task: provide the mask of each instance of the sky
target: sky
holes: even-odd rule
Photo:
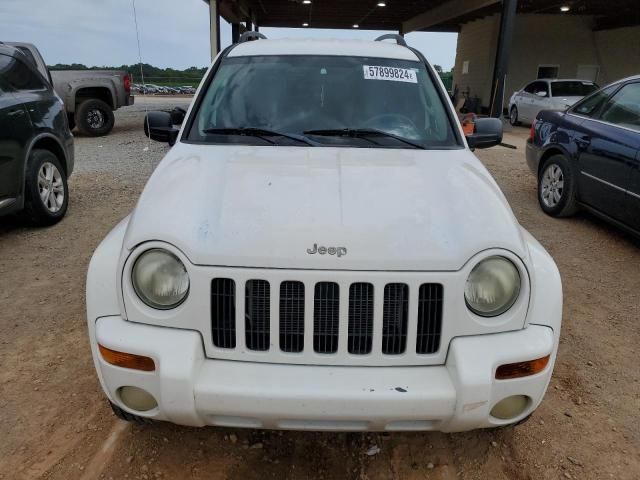
[[[34,43],[40,50],[47,64],[66,63],[80,63],[90,66],[115,66],[138,63],[138,52],[132,0],[0,0],[0,41],[18,41]],[[208,6],[201,0],[135,0],[142,61],[163,68],[170,67],[181,69],[193,66],[202,67],[210,64]],[[455,60],[457,33],[424,33],[407,34],[406,39],[409,44],[419,49],[432,64],[437,64],[448,70],[452,68]],[[264,28],[260,31],[271,38],[349,38],[372,39],[385,32],[347,30],[285,29]],[[223,47],[231,43],[231,27],[222,21],[221,38]]]

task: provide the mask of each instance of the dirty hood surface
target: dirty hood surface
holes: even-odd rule
[[[177,144],[159,165],[146,186],[129,223],[124,245],[128,250],[146,241],[160,240],[178,247],[194,264],[224,266],[355,270],[458,270],[476,253],[489,248],[504,248],[524,258],[526,249],[519,226],[499,188],[480,162],[467,150],[432,151],[388,149],[222,146]],[[321,248],[341,249],[341,255],[320,254]]]

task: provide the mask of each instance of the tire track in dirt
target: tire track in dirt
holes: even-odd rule
[[[116,450],[118,441],[122,438],[125,431],[129,429],[131,425],[123,420],[117,420],[101,447],[91,460],[89,464],[86,468],[80,480],[93,480],[98,478],[108,464]]]
[[[66,423],[49,435],[43,445],[32,454],[31,458],[36,459],[32,463],[18,467],[17,478],[26,480],[40,478],[46,474],[49,470],[65,458],[78,444],[83,438],[78,435],[73,435],[77,427],[74,423]],[[91,416],[83,419],[90,423],[96,418],[95,414]],[[9,471],[15,467],[9,466]]]

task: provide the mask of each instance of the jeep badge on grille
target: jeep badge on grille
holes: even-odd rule
[[[344,247],[332,247],[318,246],[315,242],[313,248],[307,250],[307,254],[317,254],[324,255],[328,254],[331,255],[335,255],[339,258],[347,255],[347,249]]]

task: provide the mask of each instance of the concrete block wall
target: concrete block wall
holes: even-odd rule
[[[640,26],[633,26],[619,29],[599,31],[595,32],[597,51],[601,67],[601,75],[599,80],[602,85],[619,79],[640,73]]]
[[[640,73],[640,26],[593,32],[594,19],[590,16],[526,14],[516,16],[505,95],[505,105],[513,92],[536,78],[539,65],[558,65],[560,78],[576,78],[580,66],[599,66],[598,83],[602,85],[627,76]],[[481,106],[489,105],[500,18],[498,14],[464,24],[459,35],[453,80],[460,92],[468,91],[481,99]],[[469,62],[468,74],[462,74],[465,60]]]

